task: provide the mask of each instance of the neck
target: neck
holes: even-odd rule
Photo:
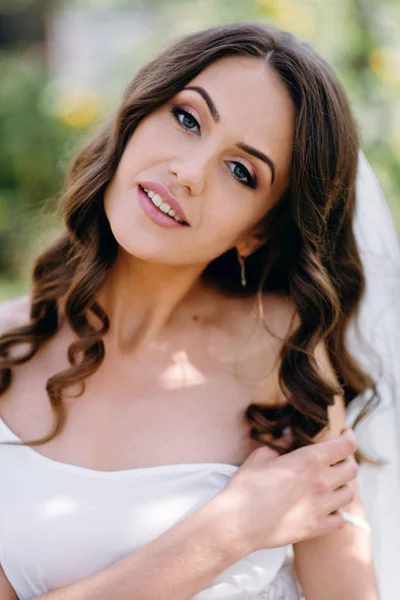
[[[105,310],[110,320],[110,328],[107,338],[119,352],[131,352],[155,340],[173,323],[179,322],[179,319],[188,315],[188,311],[196,310],[205,294],[210,293],[200,279],[200,275],[205,265],[192,265],[180,266],[149,263],[120,252],[115,263],[110,271],[105,284],[95,298]]]

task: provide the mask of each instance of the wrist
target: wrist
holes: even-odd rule
[[[252,545],[250,537],[243,522],[243,512],[240,504],[233,494],[224,490],[218,494],[209,502],[212,518],[212,525],[216,536],[220,539],[222,544],[233,563],[248,555],[255,550]]]

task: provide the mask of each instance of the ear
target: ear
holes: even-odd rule
[[[265,230],[265,226],[260,224],[256,226],[251,231],[241,237],[236,244],[236,248],[239,254],[244,257],[247,257],[253,253],[267,241],[267,235]]]

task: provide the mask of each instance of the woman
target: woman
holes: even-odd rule
[[[294,544],[296,576],[307,600],[377,600],[368,533],[356,482],[354,434],[345,430],[345,407],[362,392],[373,390],[373,383],[347,352],[345,333],[358,308],[365,283],[352,228],[358,148],[357,130],[344,93],[329,67],[310,47],[286,33],[258,25],[234,24],[188,35],[144,68],[127,88],[115,119],[76,156],[63,193],[66,230],[36,261],[32,294],[2,307],[2,360],[0,456],[4,489],[0,517],[3,600],[41,596],[53,600],[119,598],[170,599],[299,598],[296,584],[285,565],[288,544]]]

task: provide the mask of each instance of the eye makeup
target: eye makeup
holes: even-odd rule
[[[269,156],[263,152],[243,142],[239,141],[236,145],[238,148],[262,161],[269,166],[271,173],[271,186],[274,182],[276,169],[275,164]],[[215,123],[217,123],[222,119],[213,100],[207,91],[207,90],[200,86],[188,86],[182,89],[184,90],[193,91],[200,95],[206,104]]]
[[[178,104],[174,104],[170,111],[180,126],[185,130],[189,132],[193,132],[195,135],[200,136],[201,132],[200,126],[197,120],[191,112],[189,108]],[[233,170],[229,169],[236,181],[253,189],[258,188],[258,181],[256,175],[252,175],[245,165],[239,161],[225,161],[235,166]],[[241,170],[241,175],[237,172]],[[198,131],[194,131],[196,127]]]

